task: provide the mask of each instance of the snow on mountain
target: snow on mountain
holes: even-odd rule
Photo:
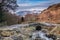
[[[23,16],[27,14],[28,13],[29,14],[36,13],[40,13],[41,11],[40,10],[36,11],[38,10],[34,10],[32,11],[20,11],[16,14]]]

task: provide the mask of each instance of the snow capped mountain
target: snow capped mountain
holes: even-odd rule
[[[20,11],[16,14],[23,16],[27,14],[37,13],[41,13],[40,9],[39,11],[35,10],[32,11]]]

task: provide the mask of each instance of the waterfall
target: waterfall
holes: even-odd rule
[[[41,31],[36,31],[38,32],[34,32],[32,35],[32,39],[34,40],[38,35],[40,39],[41,38],[43,40],[54,40],[51,38],[49,38],[45,36],[47,34]]]

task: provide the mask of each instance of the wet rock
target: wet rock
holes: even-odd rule
[[[0,36],[0,40],[3,40],[3,37]]]
[[[2,40],[13,40],[13,39],[9,37],[6,37]]]
[[[11,39],[18,40],[23,40],[23,37],[19,36],[18,37],[16,36],[10,38],[13,38]]]
[[[42,40],[40,37],[36,37],[35,40]]]
[[[40,26],[36,26],[36,30],[39,31],[43,28]]]
[[[57,38],[57,36],[52,34],[48,34],[50,35],[46,35],[46,37],[51,38],[54,40],[58,39]]]

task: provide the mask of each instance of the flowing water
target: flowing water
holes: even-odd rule
[[[41,31],[37,31],[33,33],[32,39],[36,39],[34,38],[38,37],[43,40],[54,40],[51,38],[49,38],[45,36],[47,34]]]
[[[11,26],[1,27],[0,30],[13,30],[14,28],[16,28],[16,30],[23,32],[22,35],[25,33],[22,30],[20,30],[21,28],[28,27],[30,24],[17,24],[17,25],[11,25]],[[54,40],[51,38],[46,37],[46,33],[43,32],[41,31],[36,31],[32,33],[32,37],[31,40],[34,40],[35,38],[39,36],[42,40]],[[51,26],[51,24],[44,23],[43,25]],[[19,29],[19,30],[18,29]],[[26,36],[26,35],[25,36]]]

